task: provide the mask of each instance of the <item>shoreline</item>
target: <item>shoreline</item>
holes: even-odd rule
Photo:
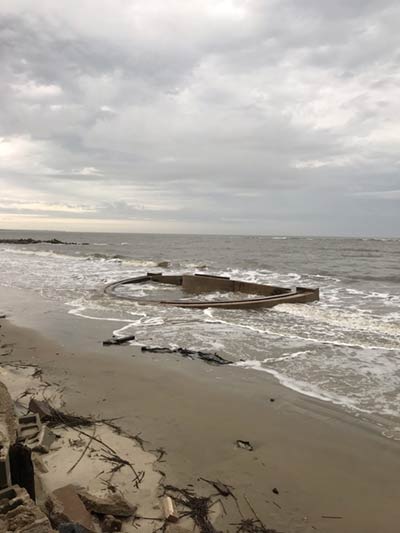
[[[310,399],[282,386],[269,376],[241,372],[235,367],[211,367],[199,361],[188,361],[169,355],[142,355],[136,347],[101,348],[99,339],[108,336],[101,324],[77,324],[78,318],[64,315],[56,320],[64,327],[61,344],[30,329],[21,328],[11,321],[2,321],[1,335],[10,343],[15,343],[13,354],[1,357],[0,364],[19,359],[41,366],[45,379],[63,388],[63,396],[69,410],[84,415],[96,415],[103,418],[123,417],[118,421],[122,429],[134,434],[140,433],[148,451],[163,448],[166,452],[166,462],[161,466],[169,483],[182,487],[192,484],[201,490],[198,478],[217,479],[233,487],[242,505],[245,495],[268,527],[283,531],[369,532],[394,533],[400,518],[397,502],[400,495],[397,472],[400,466],[399,443],[386,439],[338,408],[324,402]],[[254,448],[252,452],[234,447],[237,439],[250,441]],[[238,520],[230,515],[221,519],[225,530],[231,530],[229,524]],[[327,519],[322,516],[341,516],[341,519]],[[278,488],[278,495],[271,491]]]

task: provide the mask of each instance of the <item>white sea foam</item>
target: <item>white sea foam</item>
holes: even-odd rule
[[[272,375],[283,385],[301,394],[327,402],[334,403],[351,409],[355,409],[361,412],[368,413],[370,411],[358,407],[354,400],[344,396],[333,393],[328,394],[321,388],[308,382],[288,377],[276,370],[268,367],[262,366],[262,362],[255,360],[248,360],[235,363],[235,366],[248,369],[265,372]]]
[[[184,310],[177,308],[164,308],[123,303],[103,295],[102,290],[107,282],[143,274],[158,262],[119,256],[106,255],[88,260],[86,256],[64,254],[46,249],[41,251],[18,249],[2,248],[0,263],[2,273],[1,284],[26,289],[39,290],[46,297],[68,304],[70,313],[83,319],[108,321],[115,324],[115,335],[123,335],[132,331],[140,342],[151,342],[158,345],[179,346],[195,349],[214,350],[232,360],[237,360],[239,355],[244,358],[237,366],[273,374],[284,385],[304,394],[340,405],[357,412],[399,417],[400,392],[400,293],[391,287],[375,283],[372,290],[369,281],[353,283],[327,274],[300,274],[294,265],[288,267],[289,272],[279,272],[265,267],[256,269],[222,268],[209,260],[206,272],[244,280],[287,286],[320,286],[321,299],[319,303],[301,306],[283,305],[264,311]],[[197,258],[176,261],[167,270],[172,273],[203,266]],[[130,287],[138,295],[151,294],[152,287]],[[320,272],[329,272],[328,266],[322,266]]]

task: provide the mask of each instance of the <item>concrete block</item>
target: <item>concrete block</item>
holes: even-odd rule
[[[30,447],[34,451],[42,453],[48,453],[52,444],[56,439],[56,435],[45,425],[43,425],[38,435],[33,439],[26,442],[26,445]]]
[[[18,440],[23,440],[30,439],[38,435],[41,429],[41,423],[40,418],[38,414],[34,414],[25,416],[18,418],[18,427],[17,432],[18,436]]]
[[[11,486],[4,489],[0,490],[0,501],[6,500],[7,501],[13,499],[17,496],[17,492],[18,488],[17,486]]]
[[[2,447],[0,444],[0,489],[8,488],[11,484],[11,473],[10,468],[9,457],[8,453],[9,449],[8,447],[2,449]]]

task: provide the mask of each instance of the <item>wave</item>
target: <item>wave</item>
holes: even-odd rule
[[[302,306],[291,304],[282,304],[275,307],[273,311],[287,314],[320,324],[323,323],[338,327],[343,330],[350,330],[365,331],[369,333],[375,333],[392,337],[396,337],[400,340],[400,324],[396,322],[391,323],[383,322],[380,317],[373,317],[367,316],[361,313],[350,312],[343,309],[338,310],[323,308],[319,306]]]
[[[382,282],[386,282],[395,284],[399,284],[400,282],[400,275],[379,276],[371,275],[364,275],[361,274],[357,275],[348,275],[345,277],[352,280],[371,281]]]

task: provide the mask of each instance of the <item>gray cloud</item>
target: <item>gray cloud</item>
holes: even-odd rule
[[[0,10],[0,187],[8,206],[0,200],[0,226],[25,226],[31,215],[33,227],[63,227],[67,229],[75,218],[74,228],[106,230],[109,220],[118,221],[118,229],[134,231],[139,220],[140,229],[243,233],[352,234],[397,234],[400,221],[399,197],[400,181],[399,173],[400,105],[398,98],[400,51],[398,42],[399,6],[395,0],[370,1],[353,0],[332,2],[281,0],[143,1],[111,0],[55,3],[50,0],[3,0]]]

